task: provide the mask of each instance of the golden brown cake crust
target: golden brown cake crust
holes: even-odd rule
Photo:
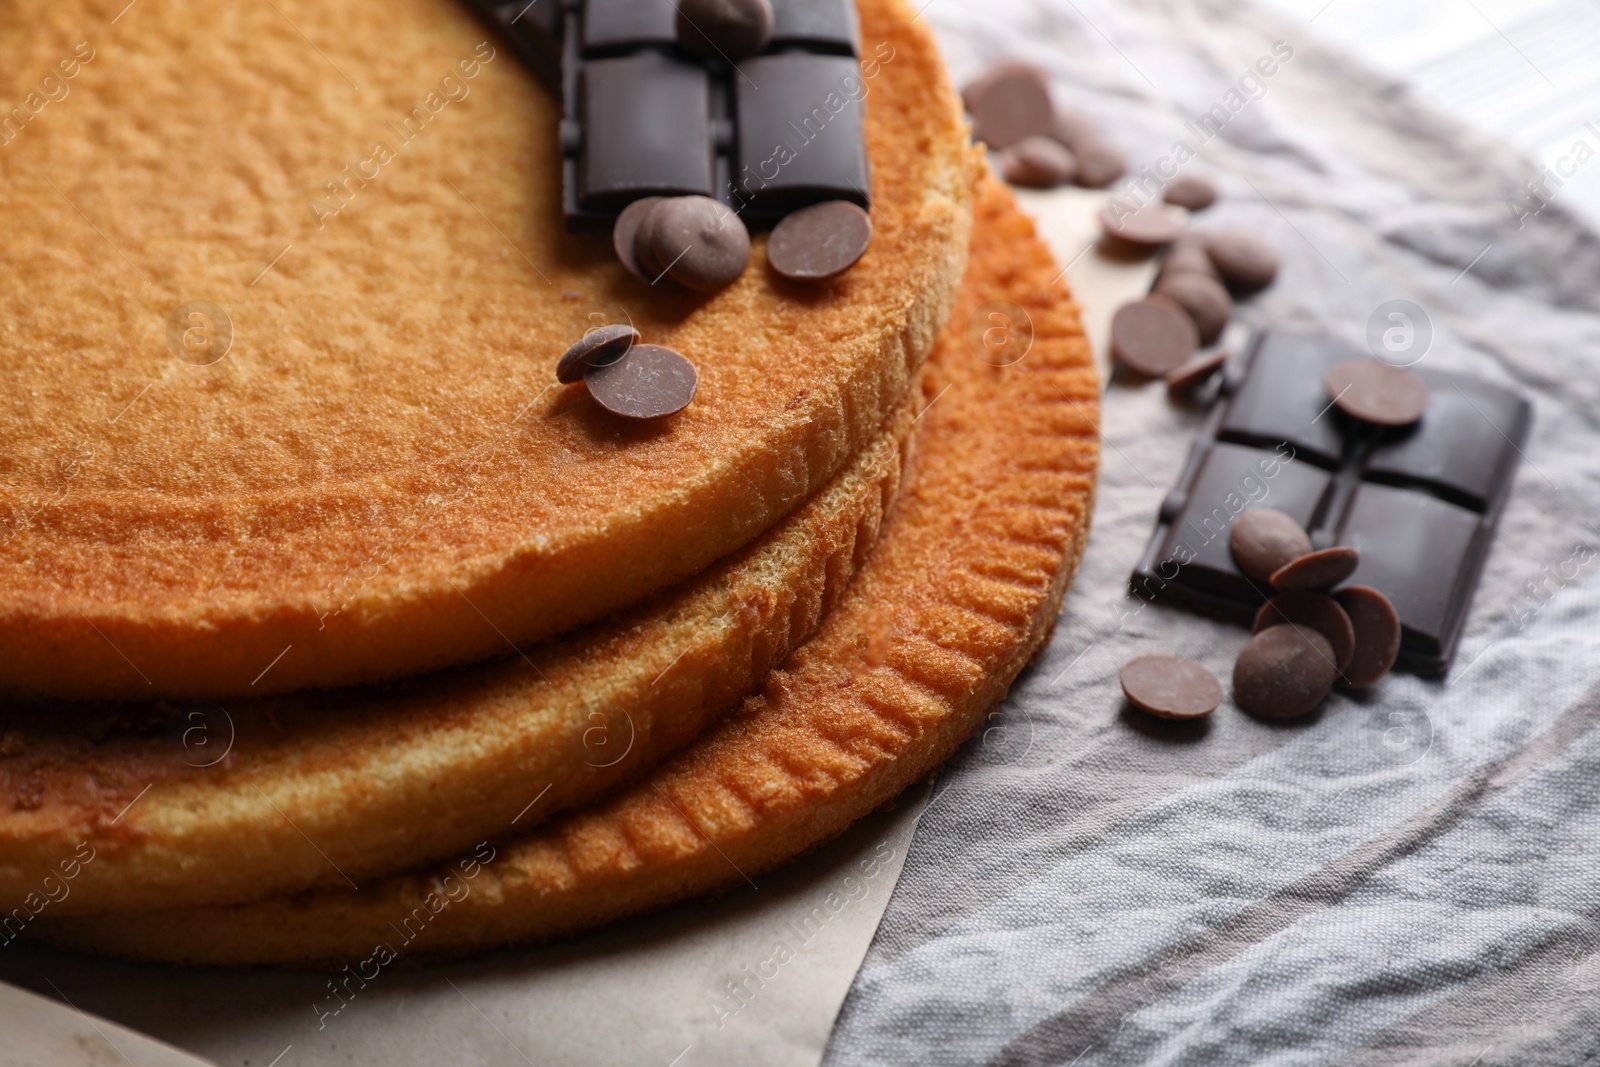
[[[61,914],[248,901],[315,887],[337,887],[441,860],[510,825],[526,830],[638,777],[760,686],[769,672],[812,634],[865,558],[900,483],[917,398],[907,396],[880,433],[827,487],[751,545],[656,600],[524,655],[397,685],[215,705],[204,702],[63,709],[7,708],[0,719],[0,900],[22,900],[57,861],[87,846],[94,855],[57,906]]]
[[[558,936],[742,881],[836,834],[947,758],[978,727],[1049,633],[1088,536],[1098,464],[1099,382],[1075,307],[1056,281],[1059,269],[1006,189],[990,182],[979,205],[969,273],[958,306],[926,371],[915,468],[859,578],[820,630],[745,706],[635,787],[525,837],[493,845],[437,871],[385,880],[356,892],[328,892],[247,906],[37,922],[49,941],[91,951],[194,963],[344,964],[368,958],[379,944],[411,961]],[[1021,362],[999,369],[976,358],[966,336],[975,308],[998,299],[1025,309],[1035,334],[1032,349]],[[389,924],[422,914],[414,942]]]
[[[766,268],[763,238],[739,283],[709,299],[642,285],[615,261],[606,239],[563,236],[555,164],[555,102],[456,0],[133,6],[110,0],[2,0],[0,14],[0,101],[45,100],[31,118],[0,135],[0,208],[8,227],[0,261],[0,692],[91,698],[252,695],[399,676],[487,657],[630,605],[747,543],[823,486],[878,430],[936,338],[963,269],[976,159],[930,34],[904,0],[860,0],[870,72],[866,109],[878,232],[866,259],[839,280],[807,289],[782,283]],[[699,365],[700,394],[686,412],[658,424],[626,427],[552,375],[558,356],[595,307],[621,306],[650,341],[680,349]],[[169,319],[192,300],[220,304],[233,326],[228,355],[207,367],[180,358],[169,343]]]

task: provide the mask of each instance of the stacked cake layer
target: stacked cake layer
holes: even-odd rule
[[[323,5],[303,13],[330,36],[321,51],[244,11],[136,12],[81,108],[0,161],[0,195],[27,224],[0,257],[0,274],[66,278],[44,307],[3,286],[17,330],[0,338],[0,394],[27,399],[0,412],[11,518],[0,554],[0,905],[0,924],[93,950],[196,962],[309,962],[370,953],[374,929],[437,899],[459,900],[410,953],[436,956],[556,935],[727,884],[828,838],[938,763],[975,728],[1045,637],[1086,536],[1097,460],[1097,377],[1056,265],[1002,187],[983,181],[933,41],[901,0],[861,0],[861,40],[880,44],[865,106],[875,235],[867,256],[842,277],[802,286],[766,270],[763,236],[738,282],[710,298],[643,284],[610,257],[608,242],[563,234],[555,100],[463,11],[440,0],[404,0],[397,6]],[[566,341],[619,311],[646,337],[692,355],[701,387],[683,412],[645,425],[617,419],[553,373]],[[296,200],[297,183],[352,144],[390,136],[380,118],[405,104],[416,72],[444,63],[437,111],[362,185],[340,178]],[[143,101],[123,162],[92,183],[63,165]],[[224,120],[230,152],[183,160],[155,150]],[[22,903],[61,861],[74,860],[72,892],[44,912]],[[1001,367],[969,334],[1001,314],[1020,358]],[[126,258],[77,240],[64,199],[129,248]],[[26,67],[49,49],[46,35],[9,29],[0,49]],[[45,460],[77,439],[92,445],[66,482]],[[207,54],[218,57],[215,92],[177,91]],[[100,420],[88,394],[128,401]],[[172,207],[179,170],[192,199]]]

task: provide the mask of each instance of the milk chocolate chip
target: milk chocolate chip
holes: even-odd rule
[[[681,411],[691,402],[697,390],[698,374],[692,363],[679,353],[659,345],[635,344],[621,359],[589,371],[584,380],[591,395],[607,411],[627,419],[642,420],[661,418]]]
[[[1397,659],[1401,644],[1401,625],[1396,609],[1390,600],[1378,590],[1365,586],[1352,586],[1333,595],[1352,622],[1355,643],[1352,657],[1343,671],[1343,684],[1352,688],[1361,688],[1374,684],[1390,671]]]
[[[1334,546],[1301,556],[1274,573],[1271,578],[1272,585],[1279,590],[1331,588],[1349,577],[1359,565],[1360,555],[1358,550],[1351,546]]]
[[[1245,575],[1255,582],[1270,584],[1273,574],[1295,560],[1312,552],[1312,543],[1306,531],[1289,515],[1272,508],[1256,508],[1244,512],[1235,519],[1231,530],[1229,543],[1233,558]]]
[[[564,384],[574,383],[582,379],[591,369],[609,364],[622,357],[640,338],[639,332],[631,325],[613,324],[599,327],[588,332],[565,353],[557,363],[557,380]]]
[[[1161,377],[1180,366],[1194,354],[1198,345],[1198,334],[1192,321],[1177,306],[1166,300],[1147,298],[1123,306],[1114,315],[1111,330],[1113,351],[1116,357],[1133,370],[1148,377]]]
[[[1430,399],[1428,387],[1415,373],[1374,359],[1358,358],[1337,364],[1325,377],[1325,386],[1334,404],[1351,417],[1370,424],[1385,427],[1403,427],[1417,422],[1427,410]]]
[[[1235,702],[1246,712],[1264,718],[1283,720],[1298,718],[1311,712],[1330,694],[1337,672],[1333,648],[1326,638],[1309,627],[1291,624],[1271,627],[1254,635],[1246,645],[1235,664],[1233,680]]]
[[[1125,665],[1120,674],[1122,689],[1131,703],[1152,715],[1175,720],[1195,719],[1210,714],[1221,702],[1223,695],[1220,683],[1208,669],[1194,661],[1171,655],[1156,654],[1138,657]]]

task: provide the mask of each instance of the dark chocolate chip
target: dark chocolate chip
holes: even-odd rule
[[[1173,243],[1184,232],[1185,222],[1176,213],[1160,203],[1151,202],[1133,211],[1128,211],[1114,199],[1102,208],[1099,215],[1105,234],[1115,240],[1140,248],[1156,248]]]
[[[1219,282],[1203,274],[1190,271],[1174,271],[1161,274],[1153,291],[1173,300],[1182,307],[1196,324],[1201,345],[1210,345],[1219,339],[1232,317],[1234,304],[1226,289]]]
[[[1235,664],[1233,677],[1234,699],[1242,710],[1262,718],[1289,720],[1309,714],[1329,695],[1337,675],[1333,648],[1323,635],[1308,627],[1290,624],[1272,627],[1255,634],[1246,645]]]
[[[660,270],[647,272],[639,257],[641,246],[639,235],[641,227],[647,215],[664,198],[658,197],[646,197],[635,201],[623,210],[619,215],[613,229],[613,244],[616,255],[629,272],[646,281],[654,281]],[[644,242],[646,248],[649,242]]]
[[[1355,547],[1340,545],[1312,552],[1300,557],[1271,574],[1272,585],[1279,590],[1314,589],[1329,589],[1348,578],[1359,567],[1360,553]]]
[[[728,206],[708,197],[693,196],[666,199],[650,211],[647,224],[655,257],[674,281],[701,292],[714,292],[734,283],[749,261],[750,237],[744,223]]]
[[[1221,685],[1212,672],[1199,663],[1173,655],[1157,654],[1138,657],[1125,665],[1120,674],[1122,688],[1129,701],[1146,712],[1164,718],[1178,720],[1196,719],[1209,714],[1221,703],[1223,696]]]
[[[1356,645],[1356,636],[1352,621],[1338,601],[1329,595],[1309,590],[1294,590],[1277,594],[1260,607],[1254,622],[1253,631],[1258,633],[1273,626],[1292,624],[1307,626],[1325,636],[1333,649],[1336,668],[1342,673],[1350,664]]]
[[[1108,141],[1100,137],[1080,139],[1070,146],[1077,160],[1076,182],[1082,187],[1095,189],[1106,188],[1121,178],[1126,172],[1127,167],[1125,155]]]
[[[1031,136],[1011,146],[1001,154],[1000,167],[1002,177],[1010,184],[1034,188],[1055,188],[1073,181],[1077,168],[1076,159],[1070,151],[1056,141],[1042,136]]]
[[[1040,68],[1024,62],[1010,62],[994,67],[974,84],[965,95],[974,126],[974,135],[995,150],[1003,150],[1027,137],[1049,134],[1055,116],[1051,98],[1048,74]]]
[[[1294,561],[1313,552],[1312,540],[1298,522],[1287,514],[1273,508],[1255,508],[1243,512],[1233,523],[1229,537],[1229,544],[1234,560],[1245,575],[1256,582],[1270,583],[1275,573]]]
[[[1425,383],[1413,372],[1374,359],[1356,358],[1339,364],[1326,374],[1324,384],[1335,405],[1355,419],[1378,426],[1399,427],[1411,425],[1421,419],[1429,404],[1429,391]]]
[[[1164,199],[1167,203],[1177,205],[1192,211],[1200,211],[1210,207],[1217,201],[1218,193],[1214,185],[1206,179],[1191,175],[1178,177],[1164,189]]]
[[[641,335],[633,326],[622,324],[613,324],[598,327],[588,332],[565,353],[557,363],[557,380],[564,384],[575,383],[584,377],[589,370],[611,363],[625,355],[631,347],[639,342]]]
[[[1183,392],[1195,390],[1209,380],[1224,367],[1231,354],[1225,350],[1219,350],[1209,353],[1197,355],[1164,376],[1164,381],[1170,391]]]
[[[663,197],[653,197],[650,206],[642,211],[637,223],[633,244],[633,256],[640,276],[653,285],[665,277],[665,264],[660,261],[655,250],[655,226],[658,219],[658,210],[668,199]]]
[[[1132,370],[1148,377],[1161,377],[1185,363],[1195,352],[1198,345],[1198,335],[1194,324],[1183,311],[1169,301],[1147,298],[1122,306],[1114,315],[1111,328],[1112,346],[1114,355]]]
[[[693,400],[698,384],[698,374],[693,364],[681,354],[659,345],[635,343],[621,359],[590,371],[584,379],[590,394],[607,411],[625,418],[643,420],[664,417],[681,411]]]
[[[1343,670],[1343,684],[1353,689],[1373,685],[1391,670],[1399,654],[1402,634],[1399,616],[1392,602],[1378,590],[1365,586],[1352,586],[1338,592],[1334,597],[1344,610],[1352,623],[1354,635],[1354,652],[1348,664]]]
[[[1207,252],[1218,272],[1231,288],[1237,292],[1250,293],[1266,288],[1275,279],[1280,263],[1277,252],[1261,237],[1245,231],[1231,230],[1206,234]]]
[[[774,13],[770,0],[677,0],[676,29],[677,41],[685,50],[705,58],[723,58],[732,62],[764,51],[773,35]]]
[[[870,214],[848,201],[830,201],[793,212],[784,218],[773,230],[768,243],[768,261],[777,273],[792,280],[811,281],[831,278],[849,269],[865,254],[872,240],[873,229]]]

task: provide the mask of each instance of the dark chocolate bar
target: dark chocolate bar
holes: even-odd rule
[[[468,0],[469,5],[480,18],[501,35],[523,61],[549,89],[559,93],[561,89],[562,27],[563,23],[562,0],[510,0],[504,3],[493,0]]]
[[[675,0],[469,0],[471,5],[562,98],[563,203],[568,230],[607,230],[625,205],[645,196],[708,195],[726,202],[752,226],[769,225],[798,207],[838,198],[869,207],[870,172],[865,145],[858,18],[853,0],[774,0],[774,35],[765,53],[738,62],[704,61],[677,46]]]
[[[1399,667],[1430,676],[1448,670],[1532,422],[1531,404],[1512,391],[1469,375],[1426,367],[1411,368],[1429,386],[1429,407],[1418,425],[1389,432],[1356,422],[1333,406],[1322,381],[1334,365],[1366,354],[1332,339],[1280,333],[1259,334],[1223,378],[1220,400],[1194,446],[1177,485],[1164,501],[1152,539],[1130,581],[1135,596],[1177,602],[1248,625],[1270,592],[1245,576],[1232,560],[1228,536],[1236,516],[1251,507],[1276,507],[1304,525],[1317,548],[1350,544],[1361,552],[1360,566],[1345,584],[1376,587],[1393,601],[1403,623]]]

